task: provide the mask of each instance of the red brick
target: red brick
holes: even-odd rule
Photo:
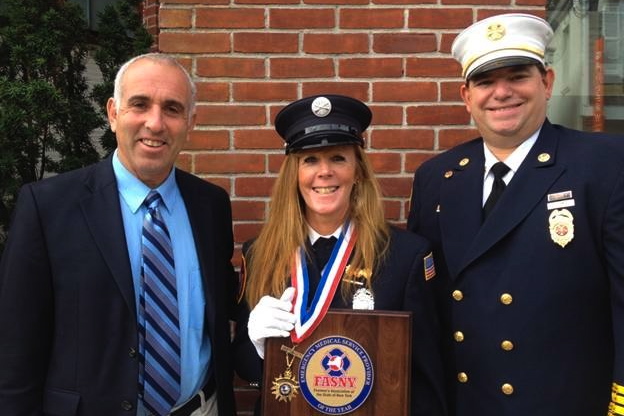
[[[334,5],[341,5],[339,6],[348,5],[368,5],[370,0],[303,0],[304,4],[316,5],[321,4]]]
[[[432,129],[401,128],[399,129],[376,129],[372,132],[371,139],[371,148],[384,149],[390,148],[397,149],[432,149],[434,144],[434,133]]]
[[[240,242],[244,242],[250,239],[255,237],[259,234],[262,224],[260,223],[237,223],[239,224],[234,224],[233,229],[234,237],[235,241]]]
[[[369,8],[363,9],[359,8],[357,9],[342,9],[340,15],[339,24],[341,29],[382,29],[403,28],[404,22],[404,9],[391,9]]]
[[[441,129],[439,132],[439,145],[440,149],[448,149],[465,142],[480,136],[479,132],[474,128],[465,128],[461,129]]]
[[[229,0],[166,0],[166,3],[165,1],[161,1],[161,3],[172,4],[180,4],[178,5],[187,4],[191,4],[196,5],[200,1],[202,5],[221,5],[228,4]],[[154,4],[158,5],[158,1]]]
[[[365,53],[369,51],[369,42],[367,34],[347,34],[343,33],[339,34],[330,34],[306,33],[304,36],[303,50],[305,53],[316,54],[322,53],[327,54],[338,54],[361,53]]]
[[[509,13],[509,10],[493,9],[489,9],[481,8],[477,10],[477,20],[481,20],[485,18],[493,16],[502,14]],[[533,14],[539,17],[545,18],[545,10],[526,9],[514,8],[513,11],[515,13],[520,13]]]
[[[399,173],[401,170],[401,155],[398,153],[391,153],[387,152],[379,153],[375,153],[369,152],[368,155],[370,161],[373,167],[374,172],[379,173]]]
[[[369,96],[369,86],[368,82],[362,82],[330,81],[318,82],[302,82],[302,96],[308,96],[322,94],[337,94],[350,96],[363,101],[367,101]]]
[[[256,200],[232,200],[232,216],[238,220],[256,220],[263,221],[264,219],[266,206],[265,202]]]
[[[229,86],[227,83],[219,82],[203,82],[199,81],[201,82],[196,82],[197,94],[197,101],[203,101],[224,102],[229,101],[230,97],[229,90]]]
[[[233,3],[236,4],[240,4],[247,5],[251,4],[264,5],[270,5],[277,4],[275,5],[294,4],[299,4],[301,0],[234,0]]]
[[[409,28],[425,29],[463,29],[470,25],[473,21],[473,10],[469,8],[460,9],[456,8],[415,8],[409,10],[408,25]]]
[[[263,102],[270,101],[279,101],[283,100],[292,101],[296,99],[297,95],[297,83],[273,82],[268,82],[241,82],[233,83],[232,87],[233,93],[233,99],[238,102],[255,102],[259,101]]]
[[[188,9],[174,9],[164,8],[159,11],[159,22],[160,28],[190,28],[192,23],[191,21],[192,15],[192,10]]]
[[[213,130],[209,131],[201,130],[193,130],[190,134],[190,138],[185,147],[185,150],[224,150],[229,149],[229,132],[226,130]]]
[[[237,29],[260,28],[264,28],[264,9],[260,8],[200,8],[196,10],[196,20],[195,25],[199,28]]]
[[[383,202],[385,218],[389,220],[396,220],[400,219],[401,210],[402,204],[400,200],[394,200],[384,199]]]
[[[173,32],[163,32],[159,34],[159,47],[160,51],[167,53],[221,53],[230,51],[230,43],[229,34],[225,33],[195,33]]]
[[[183,170],[191,172],[192,168],[192,155],[183,151],[178,156],[175,163],[177,167]]]
[[[443,5],[478,5],[480,6],[484,4],[484,0],[441,0]],[[510,5],[510,0],[487,0],[487,4],[496,6],[497,5]]]
[[[266,72],[264,60],[258,58],[213,57],[207,58],[199,59],[197,63],[197,74],[202,77],[217,77],[240,78],[259,78],[264,77]]]
[[[266,122],[266,113],[263,106],[244,106],[236,105],[197,105],[197,125],[237,126],[246,125],[264,125]]]
[[[438,154],[439,152],[414,152],[406,154],[405,167],[405,171],[412,174],[416,171],[421,164]]]
[[[234,240],[234,249],[231,261],[234,267],[236,272],[240,271],[242,260],[242,252],[241,248],[243,242],[241,242]],[[237,402],[237,416],[253,416],[253,411],[239,411]],[[235,388],[235,400],[239,400],[238,396],[238,392],[241,388]]]
[[[232,186],[232,181],[230,177],[217,176],[213,176],[211,175],[209,176],[202,176],[206,181],[218,186],[224,189],[230,195],[232,194],[231,190]]]
[[[385,197],[407,197],[411,194],[412,178],[390,177],[382,177],[378,178],[380,185],[382,189],[382,192]]]
[[[271,128],[264,129],[254,129],[236,130],[234,133],[234,145],[235,149],[268,149],[279,150],[283,149],[283,141],[272,126]]]
[[[238,197],[266,197],[270,196],[271,189],[275,181],[275,177],[269,177],[265,175],[260,177],[239,177],[235,178],[235,185],[234,183],[235,195]]]
[[[442,105],[437,106],[415,106],[407,108],[407,122],[411,125],[423,125],[427,126],[434,125],[456,125],[467,124],[470,120],[469,114],[466,111],[464,106]]]
[[[433,52],[437,51],[437,42],[435,34],[403,33],[378,33],[373,35],[373,51],[377,53],[416,53]]]
[[[403,60],[399,58],[344,58],[339,60],[339,77],[350,78],[391,77],[399,77],[403,75]]]
[[[387,106],[370,104],[369,107],[373,113],[372,124],[376,126],[381,125],[401,125],[403,122],[403,107],[399,106],[385,105]]]
[[[284,152],[279,154],[269,154],[268,157],[268,171],[272,173],[278,173],[283,163],[285,156]],[[283,145],[283,140],[282,143]]]
[[[461,102],[462,100],[460,93],[460,87],[465,83],[462,81],[455,82],[440,82],[441,94],[441,101],[457,101]]]
[[[320,59],[306,58],[270,58],[270,73],[273,78],[302,78],[331,77],[335,75],[333,59],[318,58]]]
[[[377,5],[408,5],[410,6],[418,4],[437,4],[439,0],[372,0],[371,3]]]
[[[298,34],[282,33],[275,33],[255,32],[249,33],[234,33],[234,51],[242,53],[293,53],[298,51]]]
[[[440,46],[440,52],[446,53],[450,54],[451,52],[452,43],[456,37],[459,32],[455,33],[445,33],[441,34],[442,38]]]
[[[376,102],[409,102],[436,101],[438,96],[438,91],[437,84],[433,82],[420,82],[401,81],[397,82],[376,82],[373,86],[373,100]]]
[[[277,8],[269,10],[269,20],[271,29],[306,29],[333,28],[335,25],[335,11],[331,9],[288,8]]]
[[[448,58],[407,58],[406,72],[407,76],[414,77],[434,77],[438,78],[449,77],[461,77],[461,67],[459,63],[450,57]]]
[[[539,6],[543,7],[547,4],[546,0],[516,0],[515,4],[519,6]],[[539,16],[544,18],[544,15]]]
[[[247,154],[238,152],[236,153],[204,153],[195,155],[195,168],[197,173],[257,173],[264,172],[265,168],[265,159],[264,155],[258,154]]]

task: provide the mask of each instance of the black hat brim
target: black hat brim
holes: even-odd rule
[[[354,145],[363,146],[364,143],[362,138],[346,132],[342,133],[334,131],[329,132],[319,132],[305,135],[298,139],[294,140],[287,145],[286,150],[286,154],[295,152],[313,149],[316,149],[333,146],[348,145]]]

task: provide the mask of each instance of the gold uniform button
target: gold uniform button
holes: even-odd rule
[[[503,293],[500,297],[500,299],[501,303],[505,305],[509,305],[513,302],[513,298],[511,294],[507,293]]]
[[[466,383],[468,380],[468,375],[464,372],[460,372],[459,374],[458,372],[457,378],[460,383]]]
[[[501,344],[501,348],[506,351],[510,351],[513,350],[514,346],[514,345],[511,341],[507,340],[503,340]]]
[[[460,331],[456,331],[454,334],[454,338],[456,342],[462,342],[464,339],[464,334]]]
[[[504,383],[501,387],[501,390],[505,395],[509,395],[513,394],[514,390],[513,386],[512,385],[508,383]]]
[[[461,301],[463,298],[463,292],[459,290],[454,290],[452,293],[452,297],[457,301]]]

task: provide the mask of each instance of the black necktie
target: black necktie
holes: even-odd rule
[[[323,269],[330,257],[335,244],[337,240],[334,236],[328,238],[320,237],[312,246],[314,254],[314,259],[318,270],[320,271]]]
[[[488,216],[505,189],[506,185],[503,179],[503,177],[509,172],[510,168],[502,162],[496,162],[491,168],[494,178],[491,191],[489,195],[483,208],[483,215],[485,219]]]
[[[310,305],[313,300],[320,281],[322,271],[330,257],[336,241],[338,240],[333,236],[329,238],[321,237],[312,245],[313,260],[318,273],[308,273],[308,304]]]

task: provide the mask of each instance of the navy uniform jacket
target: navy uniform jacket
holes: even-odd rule
[[[19,197],[8,241],[0,265],[0,414],[26,416],[54,415],[63,416],[132,416],[136,414],[139,363],[138,358],[138,333],[134,289],[124,232],[117,186],[110,157],[100,163],[24,186]],[[230,356],[229,316],[235,299],[231,258],[233,247],[230,203],[225,191],[185,172],[176,170],[176,180],[185,203],[193,232],[205,293],[205,325],[212,342],[212,362],[217,384],[219,415],[235,415],[232,381],[233,367]]]
[[[413,336],[412,371],[412,387],[411,400],[413,416],[433,416],[446,415],[443,372],[440,354],[438,324],[430,292],[429,284],[437,278],[425,280],[423,259],[431,252],[429,244],[422,238],[404,230],[392,229],[389,252],[385,262],[373,280],[373,292],[376,310],[403,310],[412,311]],[[251,382],[260,383],[262,379],[262,365],[247,335],[248,308],[243,304],[238,321],[235,341],[236,353],[236,370],[241,377]],[[332,309],[351,309],[351,300],[345,301],[341,295],[339,286],[331,305]],[[308,261],[309,273],[319,273],[312,261]],[[392,344],[390,339],[387,347],[392,350]],[[245,246],[243,252],[247,251],[249,241]]]
[[[624,138],[580,132],[553,125],[546,121],[536,142],[486,221],[482,223],[481,214],[484,167],[483,142],[480,138],[461,145],[424,163],[415,174],[408,228],[426,237],[433,243],[440,303],[446,321],[447,359],[455,392],[450,401],[458,416],[576,416],[607,415],[612,387],[619,390],[624,381],[624,160]],[[549,230],[551,225],[558,232],[553,239]],[[572,225],[565,221],[569,216],[563,209],[571,213]]]

